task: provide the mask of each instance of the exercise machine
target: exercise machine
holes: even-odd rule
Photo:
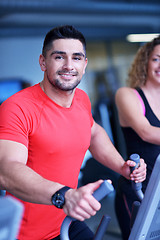
[[[19,230],[20,224],[22,218],[23,212],[23,206],[21,202],[14,198],[10,196],[6,196],[4,197],[0,197],[0,240],[15,240]]]
[[[100,186],[93,194],[94,197],[99,201],[100,201],[110,193],[115,190],[114,189],[113,187],[106,179]],[[101,220],[94,237],[94,240],[100,240],[102,239],[104,235],[108,225],[111,218],[107,215],[104,215]],[[77,220],[71,217],[67,216],[64,220],[61,227],[60,235],[60,239],[63,240],[69,240],[69,227],[72,221],[73,221]]]
[[[106,179],[101,185],[93,194],[94,197],[99,201],[101,200],[111,192],[115,189],[113,187]],[[107,228],[110,218],[108,215],[104,215],[101,220],[94,237],[94,240],[102,240]],[[64,220],[61,227],[60,235],[60,239],[63,240],[69,240],[69,229],[71,222],[77,220],[67,216]],[[143,199],[142,184],[140,183],[135,183],[133,180],[132,185],[132,187],[136,193],[136,194],[141,201]],[[129,158],[137,164],[135,166],[131,168],[131,172],[135,170],[134,169],[139,167],[140,162],[140,158],[138,154],[132,154]],[[137,208],[135,204],[134,211],[134,217],[135,219]],[[134,221],[133,219],[132,217],[132,221]]]
[[[143,194],[142,189],[142,184],[138,183],[132,182],[132,187],[136,194],[139,200],[133,203],[133,208],[131,222],[131,232],[128,240],[160,240],[160,153],[156,160],[148,185],[146,189],[145,194]],[[72,219],[67,216],[61,228],[61,240],[69,240],[68,232],[69,226],[72,220]],[[138,154],[131,154],[130,159],[136,163],[135,167],[131,168],[131,173],[134,169],[139,167],[140,157]],[[97,237],[96,234],[94,240],[101,240],[107,228],[108,222],[102,229],[102,234]],[[106,222],[110,220],[108,215]],[[101,223],[98,228],[99,228],[101,232]],[[63,235],[62,233],[63,230]]]
[[[129,240],[160,240],[160,153],[157,158],[148,184],[143,199],[139,205],[137,215],[133,224],[130,235]]]

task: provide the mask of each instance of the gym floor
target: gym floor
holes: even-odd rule
[[[87,220],[86,221],[86,222],[92,231],[95,233],[99,224],[101,220],[103,215],[106,215],[110,216],[111,219],[106,230],[106,232],[103,238],[103,240],[122,240],[121,233],[117,220],[115,213],[114,206],[115,191],[111,193],[106,197],[106,198],[101,201],[101,208],[99,212],[93,217]]]

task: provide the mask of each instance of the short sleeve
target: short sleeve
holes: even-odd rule
[[[0,139],[7,140],[15,141],[24,144],[27,148],[28,146],[28,139],[29,127],[29,123],[27,120],[27,118],[24,111],[19,104],[8,99],[3,103],[1,104],[0,109]]]

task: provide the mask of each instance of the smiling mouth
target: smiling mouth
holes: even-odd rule
[[[77,72],[58,72],[58,76],[59,75],[63,78],[67,79],[74,78],[72,77],[77,76]]]
[[[160,71],[155,71],[157,75],[159,75],[160,77]]]
[[[73,76],[77,75],[77,71],[72,72],[74,71],[58,71],[58,74],[61,75],[73,75]]]

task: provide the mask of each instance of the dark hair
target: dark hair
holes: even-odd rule
[[[42,52],[43,56],[46,57],[46,52],[51,49],[53,41],[59,39],[74,39],[79,40],[82,44],[86,55],[86,41],[82,33],[80,32],[72,26],[70,25],[65,25],[63,26],[57,27],[52,29],[47,33],[45,38],[44,40]]]
[[[159,35],[151,41],[149,42],[148,42],[141,47],[140,48],[137,53],[131,66],[129,70],[127,83],[128,83],[129,86],[134,88],[143,86],[146,83],[148,71],[148,64],[149,58],[154,49],[157,45],[160,45],[160,35]]]

